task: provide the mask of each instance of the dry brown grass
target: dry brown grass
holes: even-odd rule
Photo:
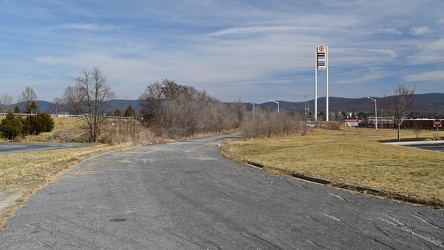
[[[429,200],[444,204],[444,153],[399,146],[383,144],[378,141],[396,138],[397,130],[383,130],[346,128],[341,130],[328,130],[318,129],[309,136],[293,136],[267,139],[230,142],[223,147],[222,151],[226,156],[242,162],[254,162],[264,166],[269,170],[278,170],[285,173],[306,175],[330,180],[336,185],[348,185],[361,186],[381,190],[386,194],[403,194],[411,198]],[[416,138],[414,131],[402,131],[401,138]],[[433,138],[433,131],[424,131],[421,136]]]
[[[155,142],[160,140],[153,140],[151,133],[140,125],[137,121],[131,120],[110,120],[103,125],[101,139],[105,144],[92,144],[88,146],[77,148],[72,148],[33,152],[2,155],[0,159],[0,188],[9,187],[19,187],[27,189],[48,181],[59,173],[76,164],[83,159],[101,154],[110,151],[128,147],[140,144]],[[20,138],[20,141],[27,142],[63,142],[63,138],[69,138],[73,141],[80,141],[84,140],[85,128],[85,123],[81,118],[67,117],[54,117],[55,126],[54,131],[47,133],[42,133],[39,135]]]
[[[108,119],[101,125],[101,133],[98,140],[101,143],[113,145],[125,143],[131,143],[138,144],[159,139],[155,138],[151,132],[141,125],[138,121],[130,119]],[[55,125],[53,131],[36,135],[29,135],[25,137],[19,136],[14,141],[25,142],[66,142],[83,143],[88,141],[88,129],[85,122],[82,118],[74,117],[53,117]],[[4,117],[0,116],[0,122]],[[1,139],[5,140],[7,139],[3,138]]]
[[[10,154],[3,155],[0,159],[0,188],[11,187],[18,187],[26,189],[30,189],[34,187],[50,181],[60,173],[79,163],[83,159],[88,158],[127,146],[129,145],[112,146],[98,144],[100,145],[92,145],[84,147],[71,148],[34,152]]]

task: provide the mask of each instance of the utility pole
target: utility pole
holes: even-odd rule
[[[309,93],[308,93],[305,95],[304,96],[305,103],[304,108],[304,113],[306,119],[308,115],[306,114],[309,114],[309,104],[308,99]]]
[[[373,101],[374,101],[375,113],[375,129],[378,129],[378,125],[377,112],[377,106],[376,99],[374,99],[370,97],[367,98],[370,99]]]

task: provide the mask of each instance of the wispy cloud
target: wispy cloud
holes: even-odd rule
[[[76,30],[97,31],[109,31],[117,29],[128,28],[127,26],[117,26],[109,24],[99,25],[100,24],[86,23],[65,23],[67,24],[62,24],[51,26],[47,28],[49,31],[56,30],[62,30],[67,29]]]
[[[420,82],[435,81],[439,81],[442,85],[442,81],[444,78],[444,70],[438,70],[436,71],[432,71],[421,73],[415,74],[411,74],[404,77],[405,80],[409,82]]]
[[[403,32],[394,28],[386,28],[382,29],[378,29],[376,32],[377,33],[387,34],[394,35],[402,35],[403,33]]]
[[[414,53],[410,54],[407,58],[410,64],[418,65],[431,64],[432,66],[430,69],[431,72],[437,65],[435,63],[441,61],[444,56],[444,38],[436,40],[422,42],[421,45],[417,46],[418,48]]]
[[[421,26],[423,27],[413,27],[411,28],[409,33],[414,36],[419,36],[427,34],[433,32],[427,27]]]

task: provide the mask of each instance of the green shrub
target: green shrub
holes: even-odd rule
[[[22,132],[23,128],[23,123],[21,118],[17,117],[11,113],[8,113],[5,118],[1,121],[0,126],[0,131],[2,131],[4,136],[11,140],[15,140],[13,139]]]
[[[33,116],[29,116],[24,120],[23,133],[25,135],[31,134],[33,135],[37,135],[43,132],[49,132],[53,130],[54,126],[54,122],[51,116],[47,113],[38,113],[37,115]]]

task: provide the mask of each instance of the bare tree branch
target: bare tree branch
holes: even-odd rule
[[[31,111],[31,106],[34,101],[35,104],[38,100],[38,98],[34,90],[30,87],[26,87],[25,90],[22,91],[21,96],[19,99],[19,102],[23,102],[24,104],[24,106],[25,112],[30,113]]]
[[[5,112],[11,109],[12,102],[12,96],[9,95],[5,93],[0,96],[0,112],[4,113]]]

